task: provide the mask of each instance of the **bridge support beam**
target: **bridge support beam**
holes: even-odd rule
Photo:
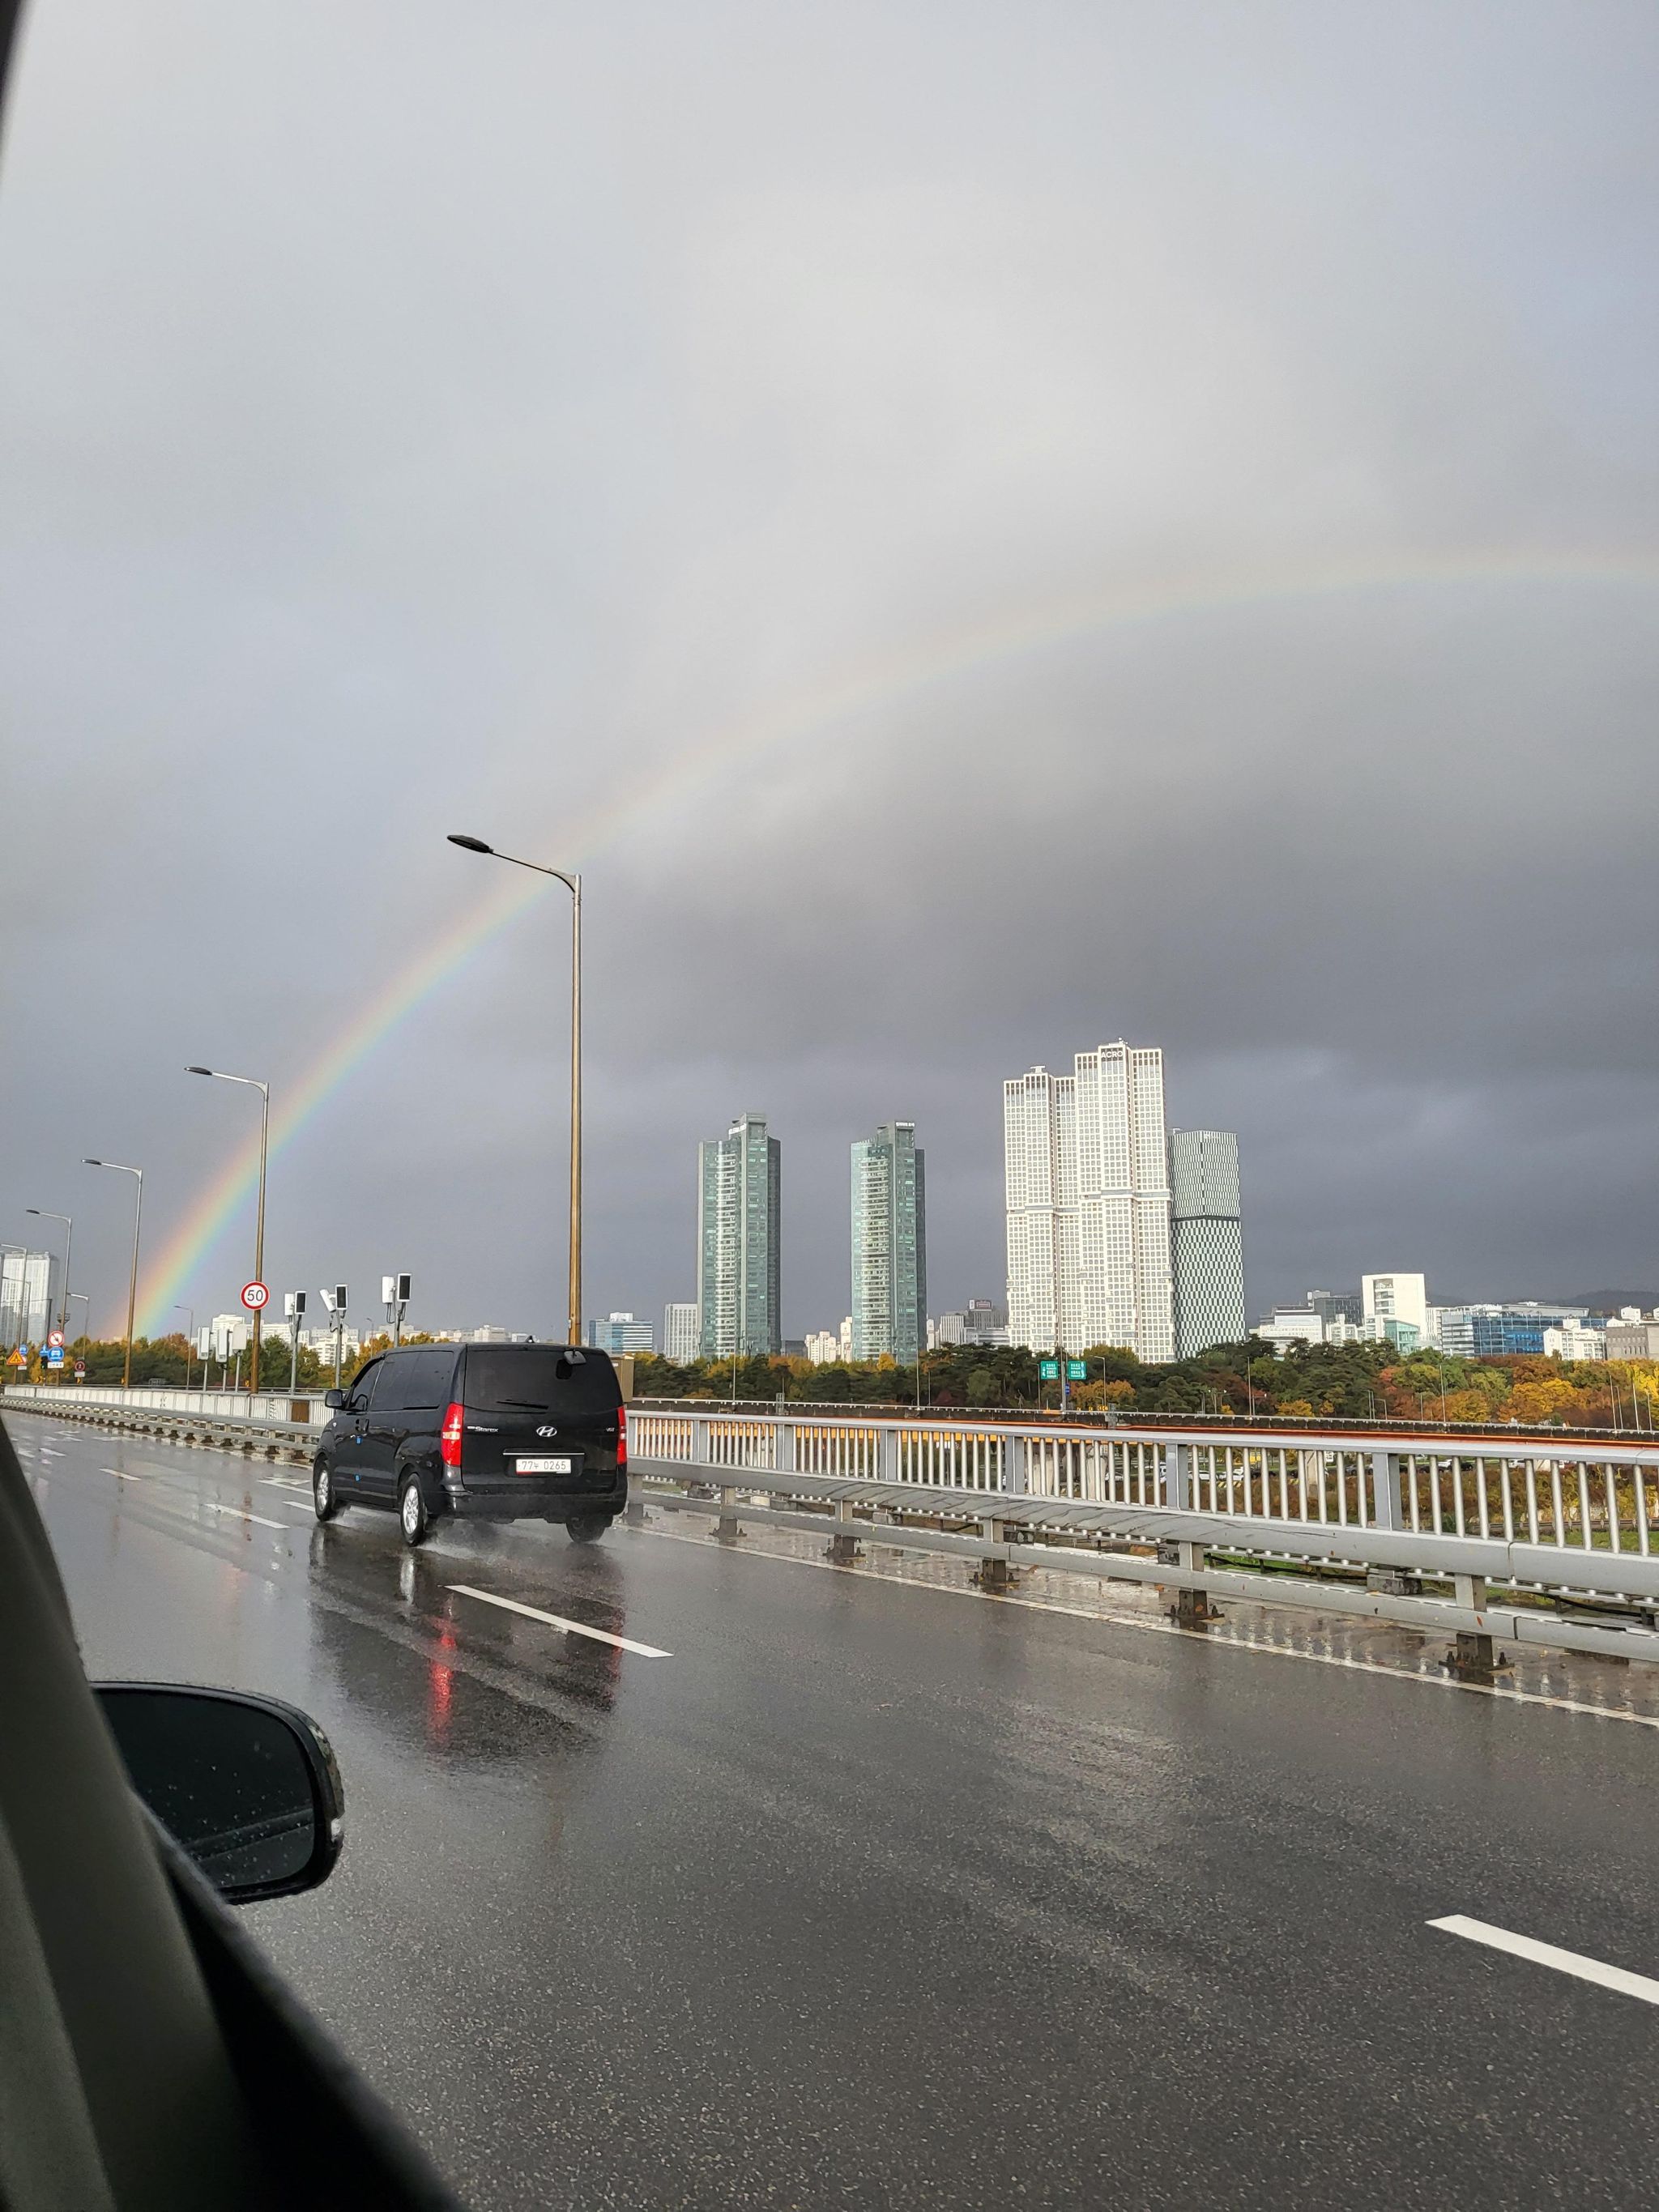
[[[1012,1587],[1014,1577],[1008,1561],[1000,1559],[987,1559],[981,1561],[971,1579],[978,1588],[988,1594],[1003,1594]],[[995,1518],[987,1518],[981,1522],[981,1539],[988,1543],[1001,1544],[1006,1541],[1006,1524]]]
[[[859,1555],[859,1545],[851,1528],[854,1516],[852,1501],[843,1499],[836,1502],[834,1516],[838,1528],[825,1547],[825,1556],[835,1565],[847,1566],[854,1565]]]
[[[1510,1668],[1509,1656],[1496,1650],[1492,1635],[1480,1629],[1457,1632],[1454,1645],[1447,1653],[1443,1663],[1449,1672],[1457,1680],[1483,1685],[1492,1685],[1498,1673]],[[1486,1581],[1483,1576],[1454,1575],[1455,1602],[1462,1608],[1480,1613],[1485,1611],[1487,1601]]]
[[[743,1534],[737,1517],[737,1490],[734,1486],[722,1486],[720,1491],[720,1513],[716,1522],[714,1534],[717,1541],[735,1541]]]
[[[1159,1585],[1161,1596],[1174,1595],[1175,1603],[1167,1608],[1171,1618],[1182,1628],[1201,1628],[1224,1618],[1212,1604],[1206,1591],[1180,1585]],[[1189,1572],[1202,1572],[1206,1561],[1206,1547],[1186,1540],[1165,1541],[1158,1544],[1158,1564],[1180,1568]]]

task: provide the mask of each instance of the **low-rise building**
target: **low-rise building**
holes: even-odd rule
[[[701,1309],[696,1301],[670,1303],[665,1308],[663,1343],[664,1357],[679,1365],[694,1362],[700,1357]]]
[[[970,1298],[961,1310],[945,1313],[939,1317],[934,1334],[938,1346],[1006,1346],[1010,1342],[1008,1307],[987,1298]]]
[[[1617,1360],[1659,1360],[1659,1310],[1650,1318],[1642,1318],[1638,1310],[1625,1311],[1618,1320],[1608,1322],[1606,1330],[1606,1358]]]
[[[639,1320],[630,1312],[613,1312],[603,1319],[597,1317],[589,1320],[587,1342],[591,1347],[603,1350],[613,1356],[625,1353],[649,1354],[654,1350],[654,1331],[650,1322]]]
[[[1319,1345],[1325,1340],[1325,1325],[1321,1316],[1309,1309],[1277,1309],[1257,1323],[1250,1334],[1273,1346],[1281,1358],[1286,1347],[1293,1344]]]
[[[1567,1318],[1559,1326],[1546,1328],[1542,1333],[1542,1350],[1546,1355],[1576,1361],[1605,1361],[1607,1357],[1607,1331],[1597,1322]]]
[[[1438,1310],[1437,1342],[1440,1349],[1449,1357],[1480,1358],[1545,1353],[1545,1333],[1585,1322],[1588,1309],[1522,1301],[1446,1306]]]

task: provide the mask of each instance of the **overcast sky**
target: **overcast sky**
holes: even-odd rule
[[[35,0],[12,95],[0,192],[0,687],[4,701],[7,1141],[0,1156],[0,1238],[21,1239],[28,1204],[73,1212],[78,1276],[107,1331],[124,1305],[128,1194],[82,1153],[142,1163],[156,1253],[249,1132],[249,1097],[183,1075],[196,1060],[270,1078],[277,1108],[398,975],[501,886],[442,838],[459,828],[586,876],[589,1311],[693,1296],[695,1143],[757,1109],[783,1143],[785,1326],[797,1334],[848,1310],[848,1145],[884,1118],[914,1117],[928,1158],[931,1306],[1002,1291],[1000,1080],[1117,1036],[1164,1048],[1170,1120],[1241,1133],[1250,1304],[1419,1267],[1443,1298],[1659,1287],[1659,1030],[1655,1004],[1659,595],[1659,11],[1582,0],[827,5]],[[413,1270],[416,1322],[556,1329],[563,1309],[567,911],[556,890],[427,993],[273,1160],[265,1273],[276,1288]],[[231,1304],[252,1261],[252,1207],[175,1290],[203,1315]]]

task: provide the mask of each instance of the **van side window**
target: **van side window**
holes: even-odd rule
[[[349,1388],[347,1403],[349,1409],[355,1412],[365,1410],[371,1402],[386,1364],[384,1359],[377,1359],[360,1373]]]

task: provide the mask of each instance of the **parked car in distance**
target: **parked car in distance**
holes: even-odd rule
[[[627,1502],[627,1417],[615,1368],[604,1352],[568,1345],[426,1345],[391,1349],[364,1368],[348,1388],[325,1393],[331,1415],[313,1462],[316,1517],[326,1522],[353,1503],[380,1504],[397,1510],[405,1542],[420,1545],[434,1520],[448,1513],[498,1519],[535,1517],[564,1524],[574,1542],[598,1541]]]

